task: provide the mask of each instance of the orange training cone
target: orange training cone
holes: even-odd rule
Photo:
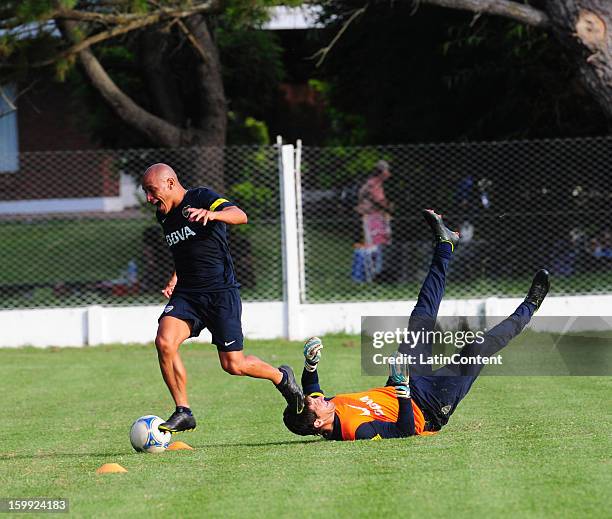
[[[194,448],[184,442],[180,441],[175,441],[169,445],[167,450],[173,451],[178,450],[194,450]]]
[[[116,463],[108,463],[104,464],[96,470],[96,474],[117,473],[125,473],[128,471],[123,467]]]

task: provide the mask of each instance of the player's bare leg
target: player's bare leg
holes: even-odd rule
[[[276,385],[282,381],[282,373],[279,369],[272,366],[253,355],[246,355],[241,351],[229,351],[231,352],[218,351],[219,357],[222,368],[227,372],[233,375],[242,376],[247,376],[255,378],[267,379],[271,381]]]
[[[187,392],[187,373],[179,353],[180,344],[191,335],[191,327],[188,322],[167,315],[160,320],[155,344],[157,349],[159,362],[162,375],[176,405],[176,410],[169,419],[160,426],[160,430],[165,430],[173,433],[185,430],[195,429],[195,420],[189,407]]]
[[[252,355],[245,356],[242,351],[219,351],[218,353],[221,365],[224,370],[232,375],[253,377],[254,378],[267,379],[273,382],[291,407],[295,407],[297,412],[301,412],[303,405],[303,393],[295,378],[295,376],[291,368],[285,365],[275,368],[257,357]]]
[[[183,320],[168,316],[161,319],[159,325],[155,343],[157,350],[160,367],[165,382],[177,406],[189,406],[186,389],[187,375],[178,351],[181,343],[189,337],[191,333],[190,325]]]
[[[173,394],[173,398],[177,406],[184,406],[189,407],[187,392],[187,372],[178,350],[173,359],[172,364],[175,381],[176,397]]]

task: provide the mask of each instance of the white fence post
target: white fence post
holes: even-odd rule
[[[279,177],[281,197],[282,245],[283,269],[284,332],[284,337],[292,340],[301,339],[300,314],[300,280],[298,234],[296,212],[295,158],[294,145],[281,145],[279,159]]]
[[[302,150],[302,141],[298,139],[296,143],[295,164],[295,177],[296,199],[297,236],[298,244],[299,276],[300,303],[304,304],[306,301],[306,289],[305,266],[304,239],[303,213],[302,196],[301,166]]]

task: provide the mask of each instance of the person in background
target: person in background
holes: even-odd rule
[[[371,277],[375,276],[381,272],[383,268],[384,247],[391,243],[391,231],[390,224],[392,208],[392,204],[387,200],[384,189],[384,184],[391,176],[389,164],[384,160],[380,160],[376,163],[374,171],[359,190],[356,211],[361,215],[364,243],[364,247],[368,252],[371,259]]]

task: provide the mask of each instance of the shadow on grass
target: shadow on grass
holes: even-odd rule
[[[132,455],[133,454],[140,454],[135,452],[117,452],[95,453],[68,453],[58,452],[56,453],[43,453],[21,454],[0,454],[0,461],[44,459],[63,458],[77,458],[82,457],[105,458]],[[298,445],[316,443],[323,440],[294,440],[270,442],[250,443],[202,444],[192,446],[196,449],[235,447],[256,447],[269,446]]]
[[[27,454],[0,454],[0,461],[22,460],[35,459],[71,458],[87,457],[100,458],[104,458],[122,456],[130,455],[130,452],[123,452],[119,453],[115,452],[107,453],[63,453],[49,453]]]
[[[253,447],[272,446],[295,445],[309,444],[314,443],[318,443],[322,439],[314,439],[312,440],[293,440],[283,441],[252,443],[230,443],[208,444],[194,445],[194,448],[212,448],[235,447]]]

